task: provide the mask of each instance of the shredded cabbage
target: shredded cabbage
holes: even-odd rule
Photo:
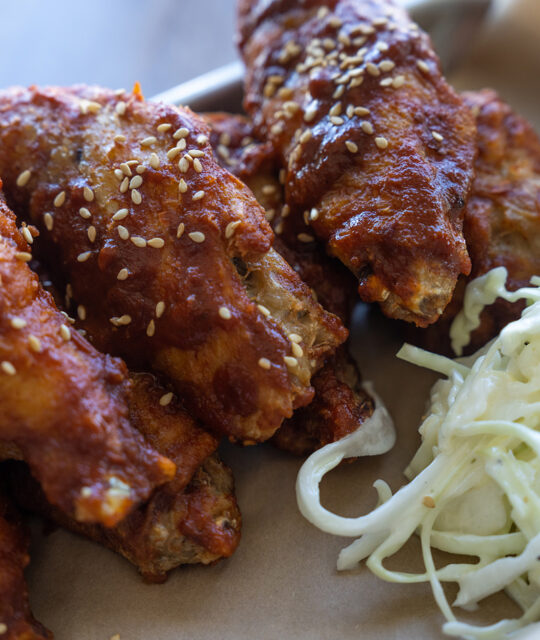
[[[506,269],[498,268],[469,284],[462,309],[451,330],[452,345],[459,354],[478,322],[482,308],[499,297],[512,301],[524,298],[529,304],[520,319],[506,326],[498,337],[472,357],[456,361],[404,344],[397,357],[446,375],[432,387],[429,414],[420,427],[422,444],[405,472],[411,481],[392,496],[389,486],[379,479],[375,484],[380,504],[369,514],[356,518],[344,518],[328,511],[320,503],[319,484],[323,476],[345,457],[355,456],[354,437],[328,446],[314,453],[301,468],[297,482],[297,502],[303,515],[322,530],[341,536],[362,536],[339,553],[338,569],[351,569],[364,559],[372,572],[385,580],[404,583],[429,581],[436,601],[447,621],[443,626],[445,634],[473,639],[540,638],[540,624],[534,624],[540,617],[540,278],[531,279],[532,286],[511,293],[505,289]],[[453,606],[473,609],[484,597],[503,589],[522,607],[523,616],[482,627],[458,621],[440,584],[445,581],[457,582],[459,591]],[[399,550],[415,531],[420,536],[425,572],[418,574],[386,570],[384,560]],[[436,570],[431,549],[478,557],[477,563],[452,563]]]

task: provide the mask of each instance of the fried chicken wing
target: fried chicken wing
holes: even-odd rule
[[[28,591],[23,571],[29,562],[28,550],[30,539],[27,531],[19,515],[0,487],[0,636],[5,640],[50,640],[54,636],[32,617],[28,600]]]
[[[99,522],[107,526],[115,525],[137,504],[148,496],[153,488],[174,477],[174,464],[151,448],[130,424],[127,417],[127,371],[120,361],[101,354],[66,324],[66,317],[57,310],[51,297],[41,287],[37,277],[28,266],[30,247],[17,229],[14,216],[0,198],[0,439],[4,455],[22,455],[41,484],[49,500],[75,519],[86,522]],[[32,233],[27,226],[25,236],[32,240]]]
[[[216,164],[207,141],[208,129],[191,111],[144,101],[139,92],[121,94],[99,88],[41,89],[35,88],[0,91],[0,170],[4,170],[7,197],[43,231],[43,250],[58,257],[90,336],[101,350],[123,356],[130,366],[150,367],[169,376],[193,413],[214,431],[245,442],[268,439],[295,407],[308,403],[313,395],[310,377],[348,334],[337,318],[327,313],[314,301],[308,288],[271,246],[273,235],[259,205],[244,185]],[[290,341],[290,334],[301,335],[301,344]]]
[[[359,293],[363,300],[379,302],[387,315],[424,326],[435,321],[450,300],[459,274],[469,272],[470,264],[462,232],[463,208],[471,184],[474,153],[474,122],[469,110],[442,77],[439,62],[428,39],[393,0],[255,0],[239,0],[239,46],[247,67],[245,109],[253,119],[257,133],[275,147],[285,172],[286,203],[294,216],[307,211],[311,229],[325,243],[329,253],[339,258],[359,279]]]
[[[468,279],[462,278],[450,304],[439,322],[420,334],[419,340],[425,347],[440,351],[451,352],[448,335],[450,324],[462,306],[466,281],[480,276],[495,267],[504,266],[508,272],[507,288],[513,290],[527,285],[532,275],[540,275],[540,139],[530,124],[517,114],[490,89],[475,93],[467,93],[463,96],[476,118],[478,155],[475,165],[476,175],[472,192],[465,209],[464,231],[472,264],[471,274]],[[472,353],[492,338],[509,322],[519,317],[523,307],[522,303],[510,303],[500,299],[482,312],[480,326],[473,333],[467,350]]]
[[[114,528],[78,523],[47,502],[39,488],[21,465],[11,470],[11,482],[15,496],[24,507],[38,513],[70,530],[96,541],[121,554],[134,564],[146,579],[152,581],[163,581],[168,571],[183,564],[203,563],[207,564],[232,555],[240,539],[241,517],[234,494],[234,485],[231,472],[216,455],[217,440],[200,428],[175,399],[159,402],[164,397],[162,388],[150,374],[132,374],[133,389],[129,403],[131,421],[155,448],[172,459],[177,464],[177,474],[173,480],[156,490],[147,503],[138,508]]]

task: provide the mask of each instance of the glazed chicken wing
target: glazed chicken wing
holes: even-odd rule
[[[127,372],[122,362],[99,353],[75,331],[68,326],[66,317],[57,310],[51,297],[40,286],[37,276],[29,269],[30,248],[15,225],[15,218],[0,198],[0,440],[4,456],[20,452],[41,484],[48,499],[76,520],[114,526],[156,486],[172,478],[175,468],[172,462],[155,451],[130,424],[127,415]],[[31,229],[25,227],[24,236],[33,241]]]
[[[101,350],[123,356],[130,366],[148,366],[169,376],[193,413],[214,431],[245,442],[268,439],[293,409],[312,400],[311,376],[348,334],[337,318],[327,313],[313,300],[309,289],[271,246],[273,235],[262,210],[246,187],[215,163],[204,123],[188,110],[146,102],[138,92],[131,94],[82,87],[73,89],[16,89],[0,92],[0,171],[4,169],[6,192],[17,211],[25,214],[43,231],[42,251],[57,258],[90,336]],[[289,339],[300,335],[300,343]]]
[[[435,321],[450,300],[459,274],[468,273],[470,265],[462,232],[463,208],[471,184],[474,153],[474,122],[469,110],[442,77],[438,60],[428,39],[393,0],[255,0],[239,0],[239,45],[247,68],[245,109],[253,119],[257,133],[276,147],[284,172],[287,205],[291,207],[291,215],[307,215],[311,232],[302,231],[305,242],[314,233],[325,242],[328,252],[341,260],[359,279],[359,293],[365,301],[378,301],[387,315],[424,326]]]
[[[28,600],[28,592],[23,572],[29,561],[28,550],[30,538],[19,515],[4,493],[0,489],[0,636],[5,640],[51,640],[53,635],[32,617]]]

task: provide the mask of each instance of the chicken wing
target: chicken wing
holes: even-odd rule
[[[476,118],[478,155],[475,165],[476,175],[472,192],[465,209],[464,233],[472,263],[470,278],[460,280],[453,299],[439,322],[420,333],[420,342],[429,349],[451,352],[448,333],[451,322],[462,306],[466,281],[480,276],[495,267],[504,266],[508,272],[507,288],[513,290],[527,285],[531,277],[540,273],[540,139],[530,124],[517,114],[490,89],[475,93],[465,93],[464,97]],[[492,338],[509,322],[519,317],[523,307],[522,303],[510,303],[500,299],[482,312],[480,326],[473,332],[467,351],[473,352]]]
[[[348,334],[337,318],[327,313],[313,300],[309,289],[271,246],[273,235],[261,209],[247,188],[215,163],[204,123],[190,111],[144,101],[139,92],[121,94],[99,88],[43,89],[35,88],[0,91],[0,170],[4,170],[7,199],[43,230],[43,252],[57,255],[90,336],[101,350],[123,356],[130,366],[148,366],[169,376],[193,413],[213,430],[244,442],[268,439],[292,410],[312,400],[311,376]],[[300,335],[300,343],[289,340]]]
[[[75,331],[68,327],[66,317],[57,310],[51,297],[42,288],[28,265],[30,247],[17,229],[14,216],[0,198],[0,378],[0,441],[10,444],[3,447],[3,454],[20,451],[41,484],[49,500],[77,520],[112,526],[118,522],[156,486],[172,478],[175,470],[174,464],[151,448],[127,420],[127,372],[122,362],[99,353]],[[33,240],[32,233],[27,226],[23,231],[26,238]]]
[[[312,231],[325,242],[328,251],[346,264],[359,279],[359,294],[364,300],[379,302],[387,315],[424,326],[435,321],[450,300],[459,274],[469,272],[470,264],[462,232],[463,207],[472,182],[474,153],[474,120],[460,97],[446,83],[428,37],[410,20],[405,12],[394,0],[309,0],[239,0],[239,46],[247,67],[245,109],[253,119],[257,133],[276,148],[285,173],[286,202],[295,216],[306,211]]]
[[[37,640],[52,639],[53,635],[32,617],[28,600],[28,592],[23,572],[29,561],[28,549],[30,539],[27,531],[14,507],[0,488],[0,636],[5,640]]]

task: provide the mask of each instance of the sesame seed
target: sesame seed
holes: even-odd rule
[[[157,126],[157,131],[161,133],[163,133],[167,131],[172,128],[172,124],[168,123],[163,123]]]
[[[18,261],[25,262],[29,262],[32,258],[32,254],[28,252],[17,252],[16,254],[15,252],[15,257]]]
[[[282,206],[281,214],[282,218],[286,218],[290,213],[290,206],[286,204]]]
[[[122,172],[125,176],[130,177],[133,175],[130,167],[129,164],[125,163],[120,164],[120,168]]]
[[[309,218],[312,222],[313,221],[317,220],[319,216],[319,212],[317,208],[312,208],[310,212]]]
[[[120,326],[125,326],[131,323],[132,319],[129,315],[126,314],[119,317],[112,317],[109,319],[110,323],[117,327]]]
[[[364,133],[370,135],[374,133],[373,125],[369,122],[365,121],[363,122],[362,122],[360,126]]]
[[[65,201],[66,197],[65,191],[60,191],[62,192],[58,193],[54,199],[53,203],[55,207],[59,207],[63,205]]]
[[[173,393],[172,392],[168,392],[160,397],[159,402],[160,406],[167,406],[171,402],[173,397]]]
[[[353,88],[361,86],[364,80],[364,78],[362,77],[355,77],[349,84],[349,88]]]
[[[183,235],[185,229],[185,225],[184,223],[180,223],[178,226],[177,230],[176,237],[179,238]]]
[[[87,231],[87,234],[89,241],[93,243],[95,241],[96,237],[96,229],[94,226],[90,226]]]
[[[84,199],[88,202],[92,202],[94,199],[94,193],[92,189],[87,186],[85,186],[83,190],[83,195]]]
[[[119,188],[120,192],[123,193],[127,192],[127,191],[129,187],[129,178],[126,176],[123,180]]]
[[[444,137],[439,133],[435,131],[432,131],[432,135],[435,140],[439,142],[442,142],[444,139]]]
[[[260,358],[258,362],[258,365],[262,368],[266,370],[268,370],[271,368],[271,364],[269,360],[266,358]]]
[[[17,176],[16,185],[19,187],[23,187],[27,184],[30,179],[31,175],[31,171],[29,170],[24,170],[24,171],[20,173],[18,177]]]
[[[201,191],[198,191],[193,195],[192,200],[196,201],[202,199],[204,196],[205,195],[205,191],[203,190],[199,190]]]
[[[24,328],[27,324],[27,323],[24,319],[17,317],[12,317],[10,321],[10,325],[15,329],[20,329]]]
[[[126,227],[119,225],[117,229],[119,235],[122,240],[126,240],[128,239],[130,234]]]
[[[141,204],[142,200],[142,196],[141,195],[137,189],[132,189],[131,192],[131,198],[134,204]]]
[[[287,367],[292,369],[297,367],[298,365],[298,361],[296,358],[289,356],[284,356],[283,360]]]
[[[219,308],[219,316],[223,319],[227,320],[231,318],[232,316],[230,310],[226,307],[223,306]]]
[[[384,42],[379,42],[376,44],[376,48],[381,52],[386,52],[389,48],[389,46]]]
[[[350,120],[354,115],[354,106],[351,104],[347,106],[346,113],[347,116]]]
[[[127,268],[123,268],[118,272],[117,276],[117,280],[122,281],[126,280],[128,278],[129,274],[129,272]]]
[[[339,116],[342,110],[342,106],[340,102],[334,104],[332,108],[330,109],[329,114],[331,116]]]
[[[150,146],[156,143],[158,139],[154,136],[148,136],[140,142],[140,147]]]
[[[357,144],[352,141],[348,140],[345,143],[345,145],[348,151],[352,153],[356,153],[358,152],[358,148]]]
[[[308,234],[304,233],[300,233],[296,236],[300,242],[307,243],[312,242],[314,241],[314,237]]]
[[[336,28],[336,29],[341,27],[343,23],[341,19],[336,16],[332,16],[328,21],[328,23],[331,27]]]
[[[196,139],[196,140],[199,145],[203,145],[207,143],[208,142],[208,138],[207,136],[203,134],[199,134]]]
[[[337,87],[332,96],[334,99],[338,99],[341,98],[345,91],[345,86],[342,84]]]
[[[283,231],[283,222],[281,221],[279,221],[277,225],[274,228],[274,232],[276,235],[280,235]]]
[[[417,67],[424,73],[429,73],[429,67],[425,61],[421,60],[417,60],[416,63]]]
[[[205,155],[204,151],[195,149],[196,150],[191,150],[188,152],[191,157],[193,158],[197,158],[204,157]]]
[[[303,357],[304,353],[302,347],[296,342],[292,342],[291,345],[292,352],[295,357],[299,358]]]
[[[86,309],[83,305],[79,305],[77,308],[77,312],[78,318],[82,321],[84,321],[86,318]]]
[[[312,133],[310,129],[308,129],[304,131],[300,137],[300,143],[305,143],[309,141],[312,137]]]
[[[196,158],[193,163],[195,171],[198,173],[201,173],[203,169],[202,165],[199,159],[197,158]]]
[[[50,231],[52,230],[54,225],[54,221],[53,217],[50,212],[49,214],[48,212],[44,214],[44,223],[47,230]]]
[[[182,173],[186,173],[188,171],[189,167],[189,161],[184,157],[179,161],[178,166],[179,168]]]
[[[276,186],[271,184],[267,184],[262,187],[262,193],[266,195],[271,195],[276,193]]]
[[[90,250],[85,252],[81,253],[77,256],[77,261],[82,263],[83,262],[87,261],[91,254]]]
[[[387,77],[380,81],[380,86],[384,87],[388,87],[392,85],[393,85],[393,78],[389,77]]]
[[[71,332],[69,328],[64,324],[63,323],[60,327],[60,334],[63,340],[67,342],[71,339]]]
[[[298,334],[294,333],[290,333],[288,337],[290,341],[294,343],[298,343],[302,341],[302,337]]]
[[[153,169],[158,169],[160,166],[160,161],[158,155],[154,152],[153,152],[150,157],[149,161],[150,165]]]
[[[157,238],[158,237],[150,239],[147,243],[149,247],[160,249],[164,247],[165,241],[161,238]]]
[[[28,343],[31,350],[39,354],[42,350],[42,346],[40,340],[35,336],[31,334],[31,335],[28,336]]]
[[[165,310],[165,305],[164,301],[160,301],[156,304],[155,313],[157,318],[161,318]]]
[[[121,116],[125,114],[126,108],[126,103],[122,101],[120,101],[116,104],[115,109],[116,113]]]
[[[398,89],[402,87],[405,83],[405,77],[404,75],[395,76],[392,82],[392,86],[396,89]]]
[[[124,176],[123,172],[119,169],[115,169],[114,172],[115,177],[119,180],[122,180]]]
[[[304,114],[304,118],[305,122],[309,122],[313,121],[317,114],[317,108],[316,104],[311,104],[306,110]]]
[[[136,173],[139,174],[143,174],[146,170],[146,166],[142,165],[139,165],[136,169]]]
[[[180,193],[186,193],[188,189],[188,187],[186,181],[182,178],[179,182],[178,186],[179,188]]]
[[[142,176],[138,175],[132,178],[129,183],[129,188],[131,189],[135,189],[141,186],[143,182]]]
[[[388,72],[394,69],[396,65],[393,61],[389,60],[384,60],[380,62],[378,66],[381,71],[384,72]]]
[[[241,224],[242,220],[237,220],[232,222],[231,222],[226,226],[225,233],[225,238],[227,239],[231,238],[235,231],[237,227]]]
[[[29,227],[21,227],[21,232],[24,238],[28,243],[29,244],[33,244],[33,237],[28,228]]]
[[[139,236],[132,236],[130,239],[132,243],[136,246],[140,248],[145,248],[147,243],[145,239]]]
[[[173,138],[176,139],[184,138],[189,135],[189,131],[187,128],[183,127],[181,128],[180,128],[173,134]]]
[[[147,324],[146,335],[149,337],[153,337],[155,333],[155,323],[153,319]]]
[[[205,241],[205,237],[204,233],[197,231],[188,234],[188,236],[192,241],[197,243],[201,243]]]
[[[3,372],[7,374],[12,376],[16,374],[16,370],[14,366],[11,362],[7,361],[2,361],[0,365],[1,368]]]
[[[424,496],[422,500],[422,504],[428,508],[435,508],[436,504],[432,496]]]
[[[378,137],[376,138],[375,139],[375,143],[379,149],[386,149],[388,146],[388,142],[386,138],[384,137]]]
[[[269,317],[271,314],[271,313],[268,308],[261,304],[258,304],[257,306],[259,310],[265,317]]]
[[[127,138],[123,135],[121,134],[119,134],[114,137],[114,142],[125,142]]]
[[[181,153],[181,149],[177,148],[179,147],[175,147],[166,152],[167,158],[171,161],[172,161]]]
[[[89,219],[91,216],[91,212],[85,207],[81,207],[79,210],[79,215],[84,219]]]
[[[366,71],[371,75],[375,77],[379,76],[380,75],[380,71],[378,67],[373,63],[370,62],[366,64]]]
[[[341,125],[344,123],[344,119],[340,117],[331,116],[329,119],[330,119],[331,123],[337,126]]]
[[[183,138],[179,140],[176,145],[176,148],[181,151],[185,150],[187,146],[186,140],[187,139]]]
[[[112,216],[112,219],[116,221],[121,220],[127,217],[129,213],[128,209],[127,208],[123,208],[119,210]]]

